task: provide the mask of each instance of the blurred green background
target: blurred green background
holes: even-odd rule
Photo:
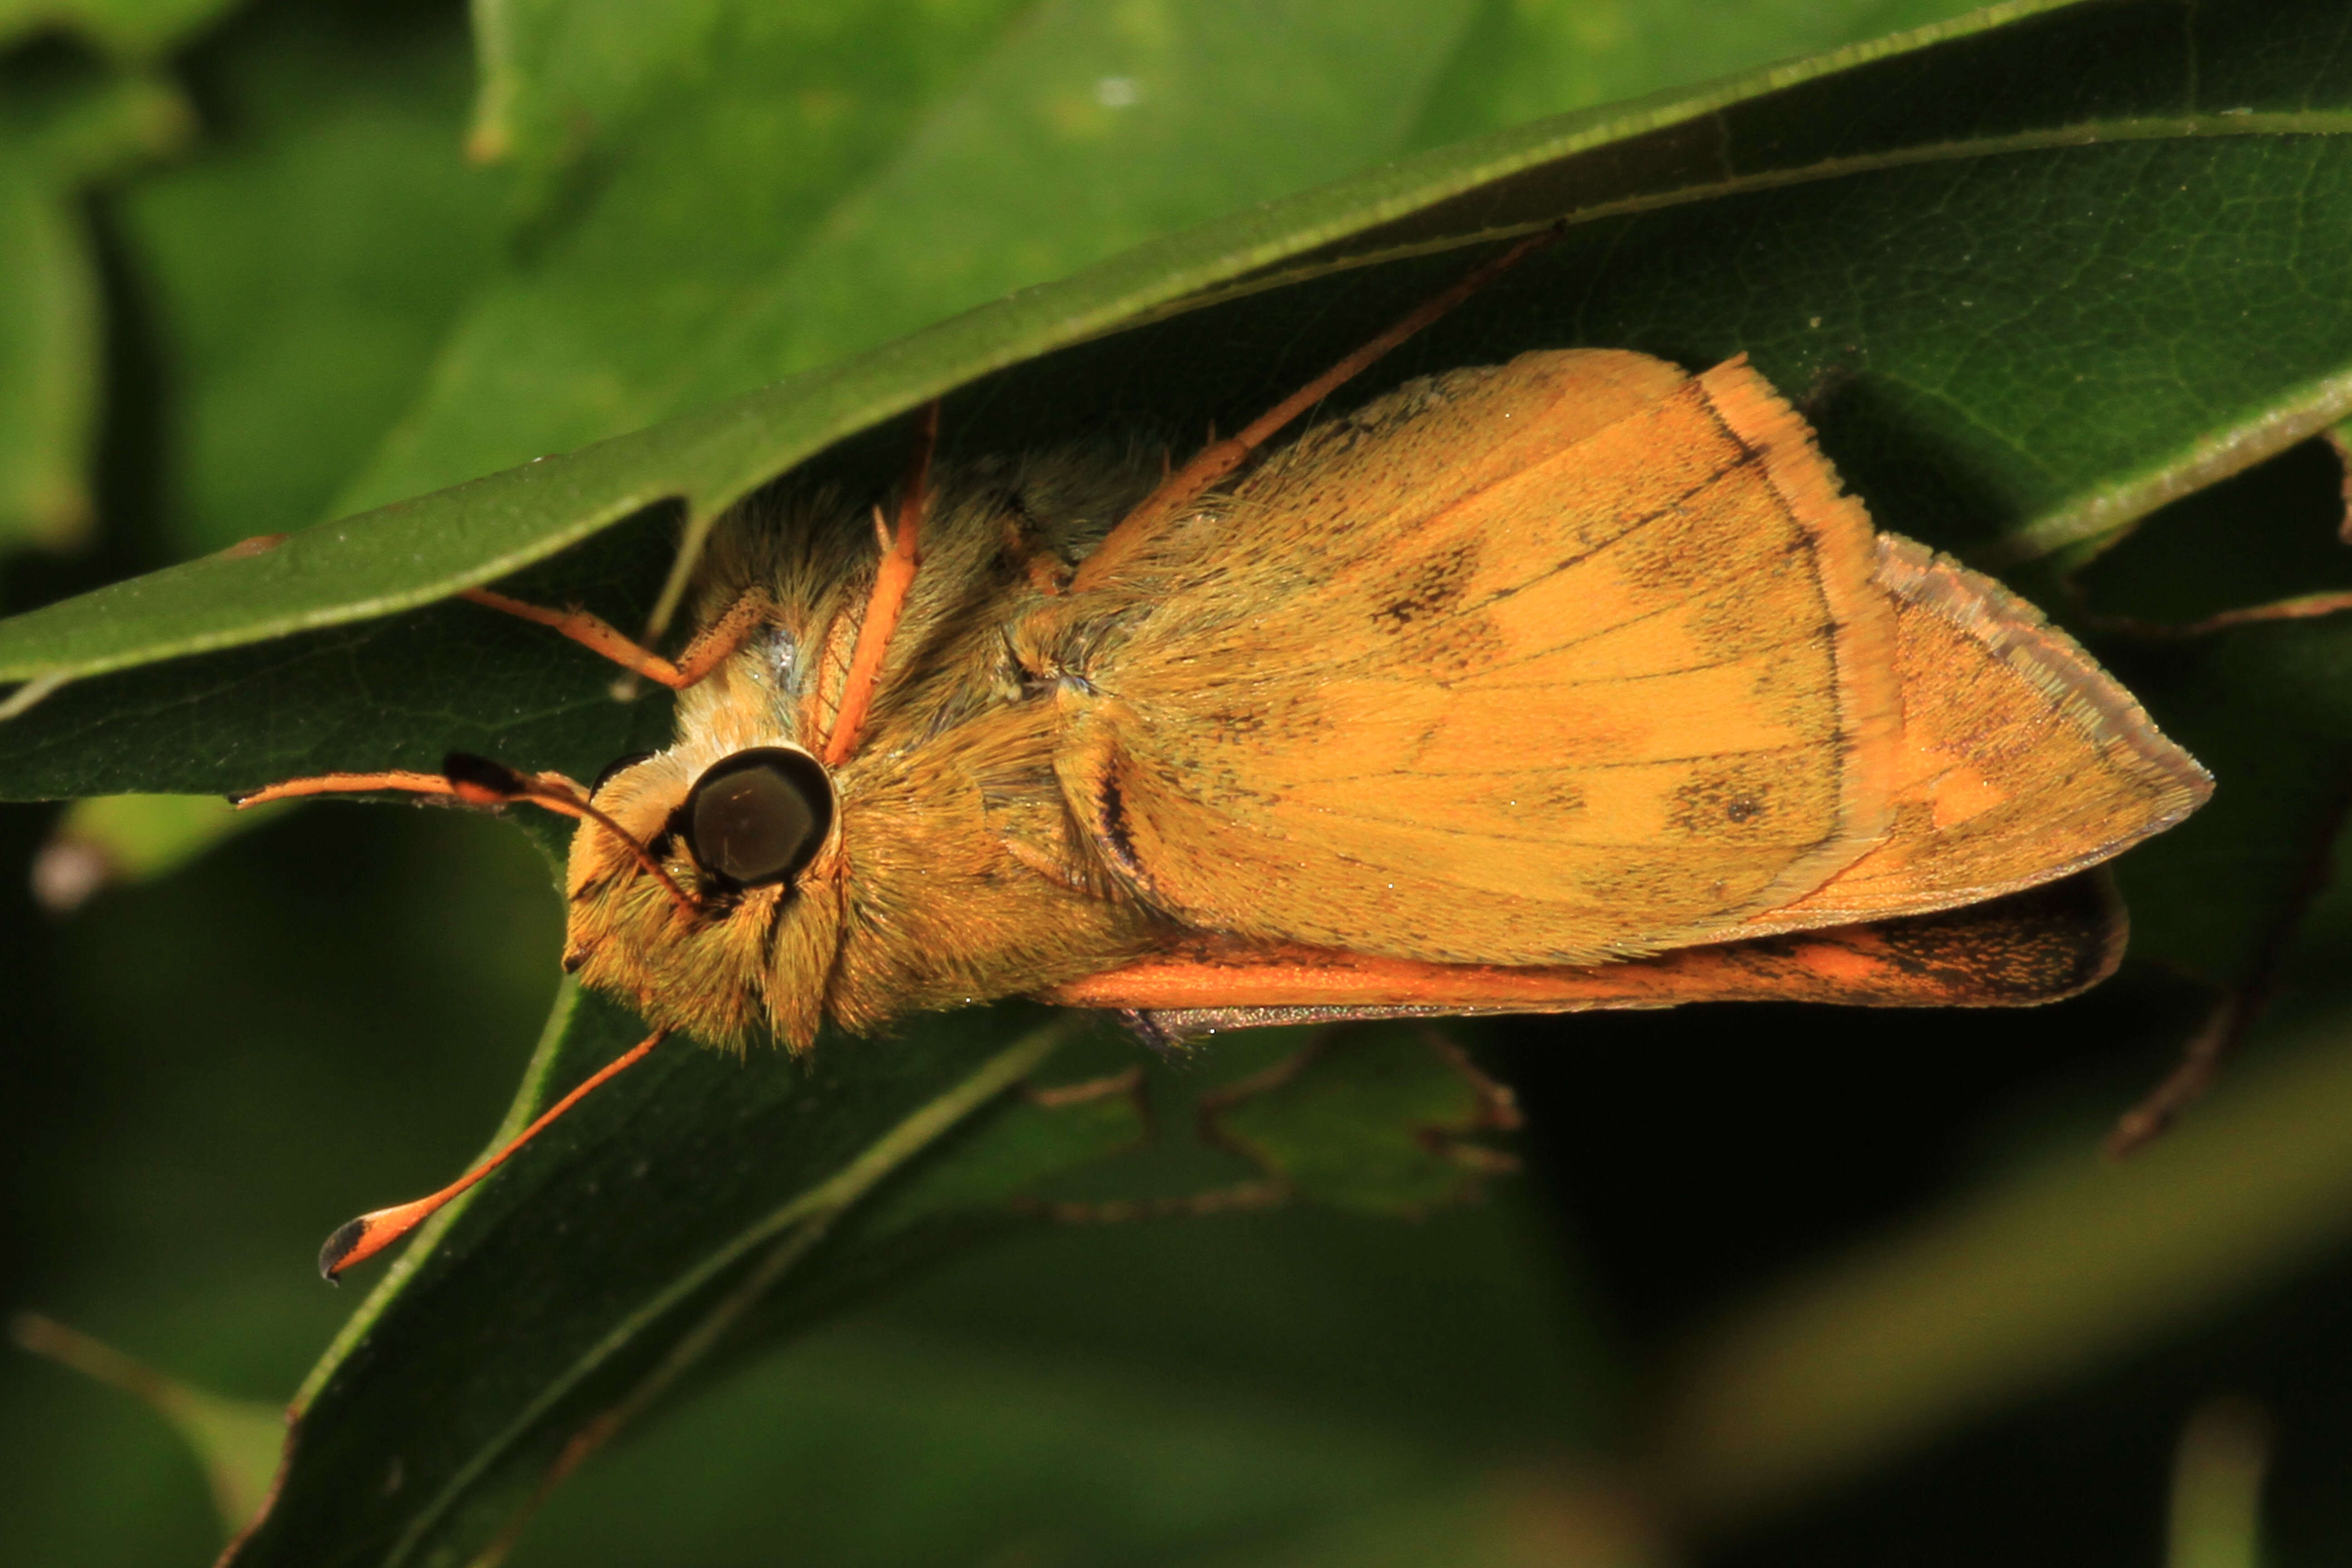
[[[1463,1035],[1522,1098],[1528,1173],[1486,1203],[1408,1224],[1307,1211],[1032,1233],[920,1278],[606,1454],[551,1502],[514,1558],[538,1563],[1520,1563],[2252,1564],[2321,1563],[2352,1552],[2352,1038],[2344,960],[2352,906],[2324,893],[2285,942],[2273,1007],[2221,1093],[2176,1136],[2120,1171],[2097,1159],[2105,1126],[2165,1071],[2211,994],[2152,962],[2081,1002],[2022,1016],[1738,1010],[1487,1024]],[[17,611],[109,580],[579,444],[835,358],[1151,237],[1416,149],[1958,15],[1927,0],[1414,0],[1411,3],[574,0],[451,5],[0,0],[0,608]],[[60,852],[57,807],[0,808],[5,1223],[0,1308],[37,1310],[218,1395],[282,1402],[352,1305],[309,1269],[317,1241],[351,1213],[445,1180],[495,1125],[554,992],[559,913],[537,853],[504,825],[457,815],[329,805],[282,815],[199,855],[205,825],[86,816]],[[201,1468],[153,1411],[47,1361],[0,1356],[0,1563],[205,1562],[222,1539]],[[2157,520],[2095,575],[2115,604],[2181,617],[2287,587],[2341,586],[2341,461],[2316,441]],[[2277,547],[2239,581],[2217,578],[2212,539],[2252,516]],[[2281,798],[2341,788],[2280,721]],[[2325,869],[2334,818],[2295,852]],[[2197,691],[2160,651],[2147,672]]]

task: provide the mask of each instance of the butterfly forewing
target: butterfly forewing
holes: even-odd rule
[[[1893,823],[1886,838],[1811,895],[1749,921],[1753,929],[1792,929],[1953,908],[2050,880],[2107,858],[2183,819],[2210,795],[2211,780],[2191,757],[2159,733],[2140,707],[2072,640],[2000,585],[1906,539],[1883,535],[1878,578],[1895,609],[1902,710]]]
[[[1137,593],[1151,605],[1089,663],[1062,775],[1074,810],[1149,899],[1189,925],[1402,957],[1515,963],[1576,962],[1698,941],[1809,891],[1873,843],[1884,825],[1895,703],[1890,609],[1875,587],[1868,517],[1842,496],[1793,413],[1740,364],[1692,380],[1638,355],[1535,353],[1465,383],[1456,407],[1444,383],[1409,392],[1269,468],[1170,542]],[[1506,430],[1504,461],[1481,452],[1460,475],[1440,466],[1443,446],[1465,422]]]

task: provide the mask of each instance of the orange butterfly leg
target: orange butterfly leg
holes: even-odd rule
[[[1525,257],[1557,238],[1557,229],[1528,237],[1476,268],[1395,322],[1228,439],[1211,442],[1124,518],[1078,568],[1069,586],[1076,593],[1098,584],[1153,535],[1175,512],[1239,468],[1256,448],[1322,398],[1463,302]]]
[[[377,1253],[420,1225],[434,1213],[481,1180],[596,1088],[643,1058],[666,1037],[667,1031],[657,1031],[584,1080],[503,1147],[453,1184],[425,1197],[364,1215],[338,1228],[322,1247],[319,1261],[321,1277],[332,1281],[342,1270]]]
[[[595,615],[583,609],[552,610],[517,600],[488,589],[466,589],[460,596],[477,604],[544,626],[639,675],[677,690],[695,685],[742,645],[761,622],[765,600],[747,594],[719,620],[699,633],[677,663],[642,647]]]
[[[928,500],[929,473],[936,447],[940,405],[934,399],[919,416],[917,443],[901,498],[897,530],[888,538],[854,647],[836,716],[820,759],[828,766],[837,765],[853,752],[879,683],[881,668],[919,563],[919,530]]]
[[[679,690],[698,683],[741,647],[767,618],[773,604],[763,592],[756,590],[741,595],[725,613],[696,635],[676,661]]]
[[[2105,977],[2121,959],[2121,908],[2105,879],[2095,871],[1958,910],[1672,952],[1615,963],[1525,967],[1429,963],[1211,935],[1185,938],[1157,954],[1055,987],[1040,999],[1064,1005],[1159,1014],[1182,1032],[1319,1018],[1390,1016],[1426,1013],[1528,1013],[1674,1005],[1700,1001],[1796,1001],[1844,1005],[2027,1005],[2063,999]]]

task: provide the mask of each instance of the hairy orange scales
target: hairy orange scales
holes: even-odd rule
[[[1786,403],[1737,361],[1695,379],[1638,354],[1532,353],[1500,370],[1458,373],[1310,435],[1129,570],[1128,637],[1092,652],[1077,739],[1058,762],[1070,804],[1141,895],[1192,928],[1436,963],[1577,963],[1740,936],[1948,908],[2066,875],[2179,819],[2206,795],[2209,781],[2078,648],[1990,581],[1871,529]]]
[[[1580,963],[1714,939],[1811,890],[1876,840],[1887,824],[1899,712],[1891,622],[1866,513],[1841,495],[1794,413],[1738,362],[1696,379],[1644,355],[1589,351],[1528,355],[1499,370],[1458,373],[1309,435],[1098,591],[1050,607],[1053,626],[1112,622],[1079,665],[1092,695],[1069,697],[1072,738],[1057,763],[1066,795],[1097,841],[1127,845],[1127,874],[1145,899],[1191,926],[1443,962]]]
[[[768,1037],[806,1049],[824,1024],[868,1033],[909,1012],[1019,994],[1143,1013],[1171,1029],[1373,1014],[1567,1010],[1743,998],[1885,1005],[2018,1005],[2071,994],[2116,962],[2121,919],[2084,870],[2181,819],[2210,781],[2082,650],[1990,581],[1872,527],[1789,404],[1740,359],[1698,374],[1620,350],[1548,351],[1414,381],[1273,445],[1275,433],[1524,250],[1502,256],[1175,474],[1128,447],[1046,451],[933,468],[929,416],[879,552],[866,497],[764,495],[717,530],[694,596],[701,630],[673,664],[581,610],[545,611],[482,589],[478,601],[541,623],[678,690],[674,743],[614,769],[580,809],[608,830],[574,835],[567,874],[567,963],[666,1029],[728,1047]],[[340,775],[281,789],[404,787],[394,775]]]

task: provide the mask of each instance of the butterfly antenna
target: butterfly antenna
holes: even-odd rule
[[[918,422],[917,439],[901,500],[896,531],[889,536],[857,635],[836,715],[820,760],[830,768],[845,760],[855,748],[879,683],[882,665],[919,563],[919,529],[927,504],[929,472],[937,444],[940,405],[936,399],[925,407]]]
[[[331,1282],[345,1269],[371,1257],[410,1232],[457,1196],[466,1192],[601,1085],[644,1058],[667,1034],[658,1030],[587,1079],[534,1121],[524,1131],[458,1180],[425,1197],[366,1214],[339,1227],[324,1244],[318,1261],[321,1277]]]
[[[457,798],[472,805],[496,805],[519,800],[596,825],[620,844],[647,874],[658,881],[684,913],[690,915],[699,912],[700,904],[670,877],[650,850],[568,781],[557,777],[526,775],[495,762],[467,753],[451,752],[444,760],[444,773]]]
[[[285,781],[230,798],[241,809],[275,800],[320,795],[395,791],[446,797],[473,805],[496,805],[521,802],[590,823],[612,837],[648,875],[659,883],[685,914],[699,914],[701,905],[672,879],[648,848],[597,806],[575,784],[557,774],[527,775],[485,758],[461,752],[450,752],[439,774],[404,771],[366,773],[333,773]]]

